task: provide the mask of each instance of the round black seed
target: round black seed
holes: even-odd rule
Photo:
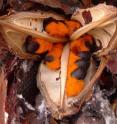
[[[33,38],[29,36],[29,37],[26,38],[26,42],[24,43],[24,47],[26,51],[27,52],[31,53],[35,53],[36,50],[39,49],[39,44],[31,39]]]
[[[80,52],[79,55],[81,58],[81,59],[89,61],[88,60],[90,59],[91,55],[91,53],[89,52]]]
[[[80,68],[76,69],[76,70],[72,72],[71,76],[77,78],[75,79],[83,80],[85,78],[86,74],[86,70],[84,70]]]
[[[54,57],[52,56],[46,56],[44,60],[46,62],[52,62],[54,59]]]
[[[90,41],[86,41],[88,42],[85,42],[85,44],[89,49],[93,47],[93,45]]]
[[[78,67],[84,69],[82,70],[87,70],[89,66],[90,62],[89,64],[89,61],[83,60],[80,60],[76,61],[76,63]]]
[[[92,43],[89,42],[91,41],[86,42],[85,45],[89,48],[91,53],[94,52],[95,52],[100,49],[102,48],[101,44],[100,44],[99,48],[96,44],[95,40],[94,38]],[[100,41],[98,42],[101,43]]]

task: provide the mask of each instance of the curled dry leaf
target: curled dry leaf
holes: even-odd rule
[[[4,75],[3,69],[0,69],[0,124],[5,124],[5,104],[6,100],[7,88],[7,82],[5,78],[5,73]]]

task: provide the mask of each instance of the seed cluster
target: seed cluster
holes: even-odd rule
[[[72,41],[68,41],[70,42],[70,51],[68,63],[67,79],[66,86],[66,93],[68,97],[75,96],[81,92],[85,86],[84,78],[85,78],[88,68],[90,64],[90,60],[92,51],[92,48],[94,45],[93,37],[90,35],[86,34],[76,40]],[[60,69],[61,63],[61,57],[63,49],[66,43],[53,43],[45,39],[35,38],[30,38],[30,37],[26,39],[25,46],[26,51],[31,53],[34,54],[41,54],[46,52],[47,53],[44,59],[44,64],[49,68],[53,70],[57,70]],[[58,21],[51,18],[48,18],[50,19],[46,19],[43,23],[44,25],[44,29],[50,36],[57,37],[68,37],[75,31],[81,27],[81,24],[77,21],[72,20]]]
[[[92,36],[91,36],[87,34],[85,34],[85,35],[76,40],[71,42],[70,47],[70,51],[68,67],[67,81],[66,86],[66,90],[67,96],[75,96],[82,91],[82,90],[85,86],[84,78],[85,78],[89,65],[90,65],[91,51],[92,50],[89,48],[93,46],[93,40]],[[86,43],[90,44],[90,47],[85,44],[88,44]]]

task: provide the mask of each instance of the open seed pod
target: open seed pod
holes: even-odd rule
[[[104,26],[104,25],[108,25],[108,24],[113,22],[113,21],[117,20],[117,8],[109,5],[104,4],[100,4],[91,8],[84,9],[80,9],[76,10],[76,12],[72,15],[72,19],[80,21],[83,26],[81,26],[83,27],[79,29],[74,32],[71,36],[71,40],[74,40],[81,36],[83,34],[91,30],[92,29],[93,29]]]
[[[69,97],[66,92],[66,88],[68,75],[68,70],[69,66],[68,61],[70,54],[71,49],[70,48],[70,44],[67,44],[64,48],[62,53],[61,60],[61,64],[60,69],[56,70],[52,70],[46,66],[44,62],[42,62],[39,68],[37,76],[37,85],[40,89],[46,101],[48,107],[56,119],[60,119],[66,116],[74,114],[78,112],[82,104],[87,101],[87,100],[91,94],[94,85],[97,79],[98,79],[106,65],[108,61],[108,57],[104,57],[104,59],[101,55],[100,61],[101,59],[100,64],[97,70],[96,71],[95,66],[92,59],[90,59],[90,65],[86,74],[85,78],[83,79],[85,83],[85,87],[77,94]],[[88,24],[83,24],[82,22],[83,27],[79,29],[74,33],[71,36],[72,41],[77,40],[80,36],[85,34],[86,33],[91,34],[95,40],[94,40],[96,44],[99,49],[100,50],[95,53],[99,56],[99,54],[103,54],[103,56],[106,49],[109,53],[112,49],[116,48],[117,38],[117,25],[116,16],[117,12],[115,8],[110,6],[106,6],[105,4],[99,5],[95,8],[90,8],[95,10],[91,11],[95,15],[95,11],[99,11],[100,17],[99,19],[98,16],[94,18],[92,22]],[[75,19],[78,20],[83,19],[80,13],[77,13],[80,15]],[[107,11],[109,7],[110,11]],[[71,82],[71,86],[72,84],[74,82]],[[88,9],[84,10],[85,11]]]
[[[44,20],[49,18],[51,17],[57,20],[61,20],[65,19],[63,17],[51,12],[18,12],[20,13],[16,13],[6,16],[0,17],[0,25],[2,30],[1,31],[10,48],[12,48],[14,52],[20,56],[20,57],[27,58],[25,57],[29,58],[33,56],[32,55],[25,53],[24,48],[23,50],[23,45],[25,41],[25,39],[28,35],[32,35],[30,36],[40,38],[44,39],[47,39],[48,41],[55,42],[63,42],[67,40],[65,38],[55,37],[50,36],[47,32],[44,31],[44,27],[43,22]]]
[[[42,62],[39,68],[37,78],[37,85],[45,99],[47,104],[48,109],[52,112],[52,114],[56,119],[60,119],[64,117],[64,116],[68,116],[74,114],[79,111],[79,109],[82,104],[86,99],[84,99],[84,97],[81,98],[78,104],[71,104],[75,102],[75,97],[79,95],[73,96],[68,97],[66,94],[66,85],[68,74],[67,76],[68,68],[68,64],[70,49],[70,44],[68,43],[63,49],[62,55],[61,58],[61,64],[60,69],[56,70],[53,70],[47,67],[44,62]],[[87,74],[84,79],[85,85],[86,87],[88,84],[88,83],[94,74],[95,70],[95,66],[92,59],[91,61],[90,59],[90,65],[88,69]],[[90,93],[89,92],[89,96],[87,93],[87,97],[89,97]]]

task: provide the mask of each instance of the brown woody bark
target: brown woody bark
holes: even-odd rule
[[[4,73],[2,69],[0,71],[0,124],[5,124],[5,104],[7,89],[7,81],[5,79]]]

